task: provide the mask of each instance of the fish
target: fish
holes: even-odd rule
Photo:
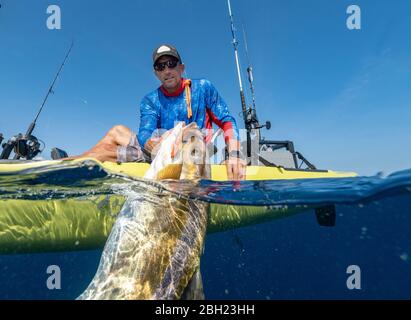
[[[201,256],[203,252],[207,225],[209,207],[207,203],[175,196],[160,189],[157,184],[143,186],[131,183],[122,191],[128,195],[105,245],[96,274],[86,289],[77,299],[82,300],[168,300],[198,298],[203,298],[202,278],[199,269]],[[198,131],[183,143],[179,159],[181,165],[178,178],[186,183],[197,183],[209,174],[205,160],[206,154],[203,136]],[[169,157],[170,146],[182,134],[175,134],[166,139],[152,164],[164,161],[165,154]],[[158,178],[159,173],[167,164],[158,167],[149,174]],[[183,126],[177,126],[174,130],[181,133]]]

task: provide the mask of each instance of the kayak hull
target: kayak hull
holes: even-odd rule
[[[87,250],[101,248],[103,247],[117,216],[126,198],[116,195],[109,196],[97,196],[86,199],[35,200],[0,200],[0,254],[25,253],[59,251]],[[307,209],[291,209],[284,207],[275,207],[239,206],[210,204],[209,220],[207,233],[219,232],[290,216]]]
[[[67,199],[37,200],[5,199],[0,200],[0,254],[28,253],[58,251],[89,250],[103,247],[117,216],[126,200],[122,195],[109,195],[87,196]],[[217,204],[212,203],[210,208],[207,232],[211,233],[224,231],[281,218],[288,217],[312,208],[305,207],[295,208],[284,206],[265,207],[261,206],[240,206]],[[130,164],[102,163],[92,159],[84,159],[72,161],[56,161],[22,162],[8,164],[0,163],[0,175],[13,176],[19,174],[31,173],[33,169],[38,170],[48,170],[52,167],[72,165],[79,166],[85,163],[97,165],[110,174],[126,176],[132,178],[142,178],[150,166],[146,164]],[[257,167],[249,166],[247,170],[247,180],[312,179],[353,177],[355,173],[339,173],[331,171],[310,171],[286,169],[279,167]],[[216,166],[212,165],[212,180],[221,181],[227,181],[225,166]],[[162,178],[172,179],[179,176],[179,165],[170,165],[161,174]]]

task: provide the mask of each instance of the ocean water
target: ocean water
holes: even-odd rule
[[[196,187],[184,182],[168,181],[160,186],[173,195],[194,198],[212,202],[246,205],[302,207],[306,209],[298,214],[264,223],[207,235],[201,267],[206,299],[411,299],[411,170],[396,173],[386,177],[381,176],[334,179],[224,183],[203,181]],[[86,251],[0,255],[0,299],[74,299],[86,288],[96,271],[101,253],[99,249]],[[89,194],[108,194],[112,192],[110,184],[131,183],[128,179],[109,175],[95,167],[79,168],[28,171],[18,175],[0,175],[0,201],[7,199],[43,199],[79,197]],[[312,206],[336,205],[336,223],[334,227],[319,226]],[[46,283],[48,276],[47,267],[51,265],[58,265],[61,270],[61,290],[48,290]],[[346,271],[351,266],[355,266],[357,288],[350,287],[352,274]],[[8,226],[0,226],[0,235]],[[149,182],[136,181],[141,184]]]

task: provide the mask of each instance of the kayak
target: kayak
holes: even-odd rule
[[[0,175],[5,174],[18,174],[32,169],[45,168],[62,164],[71,165],[81,164],[87,161],[94,163],[110,174],[115,174],[124,175],[133,178],[142,178],[150,167],[149,163],[125,163],[103,162],[90,158],[82,158],[84,159],[68,160],[29,161],[0,161]],[[247,166],[246,171],[246,180],[277,180],[300,179],[340,178],[354,177],[358,175],[353,172],[339,172],[328,170],[315,170],[293,169],[284,168],[279,166]],[[228,181],[225,165],[211,165],[211,180],[216,181]],[[180,165],[172,165],[167,166],[161,175],[161,179],[172,179],[178,177]]]
[[[109,194],[105,195],[92,195],[59,199],[0,199],[0,254],[28,253],[41,252],[85,250],[89,250],[103,247],[117,216],[125,201],[125,197],[118,194]],[[27,161],[0,161],[0,178],[5,179],[19,175],[29,175],[35,170],[39,172],[77,168],[85,165],[99,168],[110,175],[131,178],[141,179],[151,165],[144,163],[125,163],[121,164],[106,162],[100,162],[94,159],[81,159],[77,160]],[[293,215],[313,208],[306,207],[294,208],[283,206],[266,207],[262,206],[240,206],[211,203],[209,210],[209,220],[206,233],[220,232],[264,222]],[[301,170],[278,167],[248,166],[246,170],[246,180],[267,180],[345,178],[357,176],[352,172],[337,172],[326,170]],[[173,165],[165,167],[159,175],[160,179],[172,179],[178,177],[181,170],[181,165]],[[218,181],[227,181],[226,168],[222,165],[211,165],[211,180]]]

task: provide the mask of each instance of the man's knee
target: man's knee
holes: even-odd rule
[[[129,142],[131,137],[132,132],[131,129],[125,126],[121,125],[117,125],[117,126],[112,127],[107,133],[103,140],[105,142],[111,144],[126,146]]]
[[[132,133],[131,129],[123,125],[116,125],[109,130],[106,136],[109,140],[116,144],[123,145],[127,145]]]
[[[109,134],[113,136],[120,136],[128,134],[130,134],[131,131],[132,130],[127,127],[123,125],[115,125],[117,126],[113,126],[109,131]]]

